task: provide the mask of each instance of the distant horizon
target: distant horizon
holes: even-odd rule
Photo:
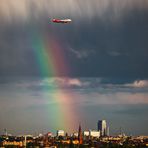
[[[86,129],[97,129],[97,123],[99,119],[104,119],[108,122],[112,134],[115,134],[119,132],[120,127],[123,127],[123,130],[128,134],[132,133],[135,135],[143,134],[147,135],[146,126],[145,127],[141,121],[147,121],[146,116],[148,110],[147,107],[147,86],[148,80],[143,80],[131,81],[130,83],[122,80],[122,81],[112,79],[100,78],[71,78],[52,77],[48,78],[44,78],[22,79],[4,81],[0,82],[0,86],[1,110],[0,108],[1,121],[5,121],[5,124],[1,123],[1,130],[6,128],[7,124],[7,128],[12,130],[17,132],[17,126],[19,130],[31,132],[40,131],[50,129],[52,130],[57,129],[55,125],[53,129],[54,123],[59,120],[50,116],[53,114],[49,112],[54,111],[54,107],[51,109],[51,105],[56,107],[60,100],[54,100],[51,98],[54,93],[58,93],[60,89],[62,91],[74,98],[70,104],[74,104],[73,105],[77,111],[76,116],[81,119],[73,123],[73,130],[77,128],[80,120],[83,128]],[[12,115],[19,124],[15,127],[14,120],[12,120],[10,112],[14,114]],[[139,125],[141,125],[142,130],[138,129]],[[3,116],[4,112],[7,116]],[[60,99],[61,94],[58,98]],[[90,98],[92,99],[90,102]],[[52,100],[49,102],[48,100]],[[134,125],[132,121],[134,121]]]
[[[122,1],[118,0],[59,0],[37,0],[1,0],[0,11],[0,107],[0,131],[6,128],[11,132],[18,133],[33,133],[59,129],[67,130],[69,132],[78,128],[79,121],[82,125],[82,129],[97,129],[97,121],[104,118],[110,126],[111,134],[117,134],[121,126],[127,135],[148,135],[148,120],[147,116],[148,112],[148,49],[148,44],[147,40],[148,36],[148,0],[126,0]],[[68,24],[56,24],[50,21],[50,18],[69,18],[73,21]]]
[[[47,130],[45,130],[41,132],[41,131],[36,132],[32,131],[31,133],[19,133],[13,134],[16,133],[10,130],[12,133],[9,133],[9,131],[6,131],[7,132],[7,136],[21,136],[26,135],[39,136],[40,134],[44,135],[50,132],[54,135],[52,136],[56,136],[57,135],[57,131],[58,131],[60,130],[64,131],[65,135],[66,133],[70,136],[75,133],[78,133],[78,129],[72,132],[68,132],[65,130],[61,129],[57,129],[56,131],[50,130],[45,131]],[[133,135],[132,133],[128,134],[127,134],[123,131],[121,130],[123,130],[120,126],[120,129],[118,129],[118,133],[110,134],[108,135],[111,136],[118,136],[122,134],[126,136],[148,136],[148,135],[144,134],[137,134]],[[82,133],[85,131],[99,131],[96,129],[82,129]],[[5,129],[4,128],[3,133],[1,130],[0,135],[0,136],[5,135],[5,131],[6,130],[8,129]],[[83,128],[82,125],[81,127]]]

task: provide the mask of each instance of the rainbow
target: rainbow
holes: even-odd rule
[[[44,37],[40,34],[32,36],[32,48],[35,55],[36,60],[39,67],[39,72],[41,77],[45,77],[46,75],[47,79],[50,79],[55,80],[53,85],[54,86],[50,87],[44,86],[42,89],[43,91],[48,89],[49,92],[53,92],[48,96],[46,92],[45,97],[49,97],[49,102],[52,101],[56,102],[53,107],[49,107],[48,112],[49,113],[47,118],[50,120],[49,123],[50,125],[52,121],[53,129],[51,130],[55,130],[62,129],[66,131],[72,131],[77,127],[75,127],[77,123],[77,116],[76,111],[73,105],[72,104],[75,97],[73,93],[69,91],[63,89],[60,83],[55,83],[57,82],[56,80],[67,80],[70,78],[62,77],[58,77],[59,75],[66,76],[70,73],[69,67],[65,57],[64,50],[62,43],[54,36],[48,35]],[[54,118],[51,117],[54,116]]]

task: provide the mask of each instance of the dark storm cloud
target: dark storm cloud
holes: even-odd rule
[[[83,72],[87,73],[90,77],[91,75],[95,76],[99,75],[99,76],[128,77],[147,77],[148,73],[147,69],[145,66],[148,61],[147,52],[148,44],[146,38],[148,38],[148,33],[147,29],[148,23],[147,17],[148,15],[147,11],[143,12],[134,12],[125,18],[121,24],[115,25],[108,21],[106,25],[99,20],[95,22],[90,26],[84,23],[78,30],[79,34],[75,40],[70,40],[71,43],[74,49],[80,50],[79,52],[81,53],[81,49],[93,49],[95,52],[95,54],[90,54],[86,60],[80,61],[76,61],[78,66],[76,68],[78,75],[84,74]],[[82,40],[86,42],[81,43]]]
[[[28,30],[25,29],[22,25],[18,25],[14,24],[15,25],[6,25],[6,26],[1,28],[0,33],[0,41],[1,39],[0,46],[0,67],[0,71],[1,75],[7,76],[11,76],[11,75],[15,76],[22,75],[28,75],[29,72],[29,75],[36,75],[37,71],[36,67],[37,67],[33,51],[29,45],[29,41]],[[33,69],[32,67],[33,65]]]
[[[56,2],[54,1],[50,1],[51,10],[48,10],[46,6],[47,1],[42,2],[30,1],[24,0],[23,3],[18,3],[16,6],[16,1],[3,1],[1,12],[1,19],[3,23],[0,26],[0,75],[29,76],[38,76],[40,71],[35,54],[30,44],[31,40],[32,32],[36,32],[36,36],[41,36],[41,38],[54,35],[62,41],[62,44],[66,45],[65,51],[67,62],[70,66],[71,72],[70,76],[87,76],[91,77],[95,76],[104,77],[115,77],[117,78],[122,77],[127,78],[129,77],[137,79],[147,78],[148,72],[146,66],[148,62],[148,54],[147,52],[148,44],[147,40],[148,36],[148,22],[147,1],[126,1],[119,3],[119,0],[113,0],[110,2],[106,1],[97,1],[89,2],[83,3],[71,0],[66,5],[60,2],[61,7],[57,10],[55,6]],[[71,16],[73,20],[73,24],[65,25],[49,24],[49,17],[52,9],[52,16],[59,14],[62,10],[64,16]],[[88,15],[86,12],[82,6],[88,9]],[[75,10],[76,13],[72,12]],[[10,12],[14,11],[14,13]]]
[[[80,0],[82,1],[76,0],[60,0],[62,1],[56,0],[37,0],[39,1],[33,0],[22,0],[21,2],[18,0],[1,0],[0,11],[0,17],[4,20],[10,22],[14,20],[12,19],[27,21],[27,19],[31,17],[33,13],[35,18],[40,18],[40,14],[43,13],[53,17],[54,16],[72,16],[78,18],[82,18],[89,19],[90,22],[92,17],[98,17],[104,20],[106,16],[110,16],[111,19],[115,18],[119,18],[126,14],[134,9],[138,10],[147,9],[148,5],[148,4],[147,0],[140,0],[142,1],[136,0],[126,0],[122,1],[118,0],[109,0],[111,1],[105,0],[92,0],[94,1],[86,0]]]

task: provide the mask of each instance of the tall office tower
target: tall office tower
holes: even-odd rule
[[[106,136],[107,134],[107,125],[106,120],[99,120],[98,123],[98,131],[100,131],[101,136]]]
[[[7,129],[4,129],[4,135],[7,136],[8,136]]]
[[[82,134],[81,125],[79,125],[78,136],[79,145],[80,144],[84,143],[83,142]]]
[[[109,125],[107,128],[107,136],[109,136]]]

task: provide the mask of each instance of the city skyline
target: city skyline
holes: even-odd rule
[[[78,137],[78,140],[82,142],[83,140],[82,136],[83,137],[91,136],[92,133],[92,136],[100,138],[98,137],[107,137],[114,136],[112,137],[121,136],[145,136],[143,135],[126,135],[122,129],[122,127],[121,126],[117,134],[112,135],[108,134],[110,133],[109,128],[109,124],[106,120],[102,119],[104,120],[99,119],[97,123],[96,122],[97,128],[89,129],[91,128],[85,129],[83,128],[80,123],[79,123],[78,127],[74,128],[76,129],[71,132],[68,132],[68,129],[62,130],[64,129],[56,129],[55,131],[53,130],[52,129],[40,132],[28,133],[24,134],[26,133],[20,133],[16,134],[12,133],[5,128],[5,129],[2,130],[4,131],[0,131],[0,136],[28,136],[26,135],[31,136],[39,136],[43,135],[56,136],[58,137],[63,136],[61,137],[70,136],[74,136]]]
[[[148,0],[126,0],[122,1],[118,0],[59,0],[43,0],[10,0],[1,0],[0,11],[0,107],[0,131],[6,128],[15,133],[30,133],[59,129],[69,129],[69,132],[75,130],[80,121],[84,129],[97,128],[96,122],[100,119],[105,119],[109,124],[111,134],[116,134],[122,128],[127,134],[140,135],[148,135],[148,131],[147,127],[148,121],[147,117],[148,109],[148,71],[147,67],[148,61],[148,44],[147,40],[148,36]],[[70,18],[72,22],[68,24],[56,24],[50,21],[55,18],[60,19]]]

